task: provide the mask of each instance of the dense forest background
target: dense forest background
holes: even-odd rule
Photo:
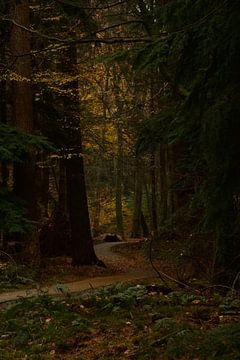
[[[17,252],[17,259],[38,265],[44,256],[70,255],[76,265],[99,263],[93,249],[93,238],[104,232],[115,232],[124,237],[147,237],[161,244],[174,242],[178,259],[192,265],[191,276],[203,275],[214,282],[232,283],[239,274],[240,237],[240,145],[239,81],[240,45],[239,1],[235,0],[161,0],[102,1],[92,0],[15,0],[5,1],[0,2],[0,31],[1,35],[0,58],[0,159],[1,163],[0,212],[1,250],[7,253]]]

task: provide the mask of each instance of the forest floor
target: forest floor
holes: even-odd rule
[[[168,287],[157,277],[150,266],[147,245],[144,241],[132,241],[127,243],[101,244],[96,245],[96,253],[107,265],[107,269],[95,267],[72,268],[68,259],[61,258],[49,261],[42,275],[38,289],[3,292],[0,295],[2,302],[0,309],[0,360],[24,359],[37,360],[117,360],[121,359],[148,360],[240,360],[240,296],[232,291],[224,294],[218,293],[212,286],[203,291],[192,288],[187,289],[179,288],[175,282],[168,282]],[[174,276],[174,267],[163,257],[160,269]]]
[[[10,274],[9,279],[3,279],[6,281],[0,281],[0,304],[14,300],[20,297],[31,297],[42,293],[46,293],[50,295],[64,295],[79,292],[83,290],[92,289],[107,285],[114,283],[134,280],[148,278],[153,278],[157,275],[153,270],[143,250],[144,242],[138,239],[125,242],[115,242],[111,243],[107,242],[99,243],[94,246],[96,254],[105,264],[107,268],[96,266],[83,266],[77,267],[71,265],[71,259],[67,257],[50,258],[45,261],[45,266],[41,269],[41,273],[36,275],[34,281],[30,278],[32,274],[25,274],[26,269],[20,267],[9,270],[14,272]],[[24,274],[19,274],[19,268]]]

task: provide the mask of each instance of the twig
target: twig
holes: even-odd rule
[[[163,282],[167,287],[168,285],[166,281],[163,277],[161,272],[156,268],[153,262],[152,255],[152,248],[153,240],[153,236],[150,235],[149,253],[149,257],[150,263],[153,269],[157,274],[158,276]]]
[[[13,259],[14,258],[9,255],[9,254],[2,250],[0,250],[0,254],[1,253],[5,255],[16,265],[17,265],[16,261]]]
[[[167,281],[163,278],[165,278],[176,283],[177,284],[186,288],[194,290],[193,288],[186,284],[174,278],[160,270],[157,269],[153,262],[152,255],[152,251],[153,237],[154,236],[150,235],[151,239],[150,237],[149,252],[149,258],[151,265],[154,270],[158,275],[160,279],[164,282],[164,284],[168,286]]]
[[[108,5],[96,7],[82,7],[81,5],[71,1],[72,0],[65,1],[67,0],[57,0],[58,2],[72,6],[82,10],[106,10],[111,8],[117,6],[121,5],[127,2],[127,0],[125,0],[113,3]]]
[[[236,276],[234,280],[232,285],[232,289],[236,290],[235,289],[235,286],[237,282],[240,277],[240,271],[239,271]]]

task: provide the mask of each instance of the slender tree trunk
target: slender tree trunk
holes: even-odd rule
[[[157,212],[157,208],[156,197],[157,199],[156,190],[156,170],[155,157],[155,153],[153,152],[151,156],[151,208],[152,214],[151,212],[152,218],[152,231],[154,239],[157,239],[158,233],[158,229]]]
[[[147,217],[149,220],[151,230],[152,228],[152,224],[151,207],[151,201],[150,186],[148,185],[149,181],[147,178],[148,177],[149,177],[149,173],[147,177],[143,173],[143,184],[144,192],[143,194],[145,195],[147,210]]]
[[[141,221],[142,233],[144,237],[148,237],[149,235],[149,231],[147,223],[143,212],[141,210]]]
[[[123,141],[121,125],[117,124],[117,155],[115,161],[115,173],[116,179],[115,177],[116,185],[115,191],[116,193],[115,197],[116,219],[116,223],[117,231],[124,239],[124,227],[123,223],[122,202],[122,190],[123,168]]]
[[[140,236],[141,236],[141,231],[142,217],[143,215],[141,210],[142,204],[142,174],[140,160],[138,156],[137,156],[135,160],[135,185],[134,202],[133,219],[131,237],[136,238]]]
[[[175,202],[174,195],[175,195],[171,187],[174,183],[174,178],[173,174],[174,170],[174,161],[173,153],[171,145],[167,145],[166,152],[166,164],[167,184],[167,219],[170,220],[171,220],[175,210]]]
[[[0,123],[6,123],[7,121],[7,107],[6,86],[6,81],[4,80],[0,80],[0,95],[1,93],[0,100]],[[0,165],[0,186],[7,187],[8,185],[8,168],[6,163],[2,162]],[[5,56],[5,45],[3,41],[2,40],[2,45],[0,48],[0,61],[3,65],[6,61]],[[6,234],[4,234],[1,230],[0,235],[0,247],[4,249],[5,248],[6,240]],[[4,28],[5,27],[1,26],[0,31],[1,40],[5,38],[5,33]]]
[[[164,225],[167,219],[167,212],[168,198],[167,177],[166,150],[166,146],[164,145],[160,145],[159,150],[159,172],[160,202],[160,215],[159,213],[160,219],[160,225]]]

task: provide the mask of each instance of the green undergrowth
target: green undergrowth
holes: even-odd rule
[[[0,290],[1,292],[6,291],[24,288],[32,288],[36,283],[37,275],[37,271],[22,264],[17,264],[13,259],[12,261],[0,263]]]
[[[189,292],[177,290],[173,291],[158,284],[120,284],[106,287],[74,297],[53,298],[45,294],[33,299],[19,299],[16,303],[0,309],[0,339],[1,359],[70,359],[77,360],[151,359],[155,360],[164,359],[232,360],[239,359],[240,349],[240,300],[235,292],[224,296],[212,293],[203,295],[198,292]]]

